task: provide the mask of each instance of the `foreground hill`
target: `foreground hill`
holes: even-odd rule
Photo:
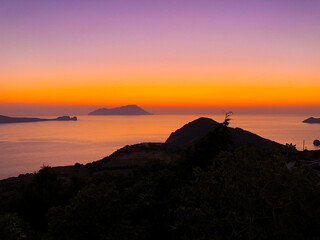
[[[105,108],[98,109],[94,111],[89,113],[89,115],[150,115],[152,114],[148,112],[141,108],[136,105],[126,105],[128,106],[123,106],[109,109]]]
[[[207,135],[216,128],[219,123],[209,118],[202,117],[195,120],[185,125],[171,134],[165,143],[173,146],[180,147],[185,147],[190,146],[198,141]],[[233,138],[234,143],[236,147],[245,144],[258,147],[269,149],[273,149],[285,147],[283,145],[273,141],[266,139],[248,131],[244,130],[240,128],[234,128],[228,127],[228,131],[229,130]]]
[[[180,156],[176,149],[168,147],[162,143],[141,143],[139,144],[129,145],[122,148],[118,150],[109,156],[97,161],[85,165],[96,170],[103,169],[115,170],[130,169],[143,165],[149,162],[155,161],[163,161],[168,163],[177,160]]]
[[[126,146],[116,151],[109,156],[97,161],[83,165],[81,164],[77,164],[73,166],[69,166],[53,167],[63,179],[67,179],[75,173],[85,176],[100,171],[106,170],[114,172],[124,172],[153,161],[156,160],[167,162],[173,162],[181,158],[181,153],[185,152],[184,149],[194,145],[203,139],[217,127],[219,123],[209,118],[202,117],[191,122],[185,125],[171,134],[168,138],[165,143],[143,143]],[[232,128],[228,127],[236,147],[243,145],[249,145],[259,147],[266,149],[282,149],[285,147],[280,144],[239,128]]]
[[[34,118],[30,118],[12,117],[4,116],[0,115],[0,124],[9,123],[17,123],[34,122],[52,121],[77,121],[77,117],[64,116],[55,118],[56,119],[50,119]]]
[[[44,167],[38,172],[0,181],[0,239],[46,240],[50,239],[65,240],[104,239],[162,240],[221,239],[319,239],[320,233],[320,191],[319,178],[316,171],[319,167],[318,160],[320,156],[320,151],[297,151],[292,144],[279,151],[250,146],[247,140],[245,146],[237,147],[226,119],[206,135],[186,148],[176,147],[172,144],[156,143],[145,143],[124,147],[103,160],[84,165],[78,164],[66,167]],[[201,119],[193,122],[186,127],[189,130],[199,129],[209,123],[217,124],[213,120]],[[246,134],[242,132],[244,139],[248,139]],[[192,139],[199,138],[190,133]],[[185,134],[182,128],[180,137]],[[253,139],[259,139],[254,134]]]

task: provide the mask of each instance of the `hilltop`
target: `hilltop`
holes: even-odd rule
[[[167,139],[165,143],[171,145],[178,147],[186,147],[190,146],[209,134],[211,132],[219,125],[219,123],[209,118],[202,117],[191,122],[186,124],[182,127],[174,132],[170,134],[169,138]],[[246,144],[257,147],[268,149],[279,149],[284,147],[283,145],[278,143],[262,137],[248,131],[244,130],[240,128],[235,128],[227,127],[233,139],[235,146],[240,146]]]

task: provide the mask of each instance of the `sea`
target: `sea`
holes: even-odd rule
[[[181,127],[185,124],[200,117],[208,117],[223,123],[224,115],[157,115],[135,116],[78,116],[78,121],[57,121],[28,123],[0,124],[0,179],[16,176],[37,171],[43,166],[61,166],[79,163],[83,164],[102,159],[124,146],[144,142],[163,142],[169,137],[170,133]],[[273,114],[262,115],[246,114],[240,115],[234,114],[230,123],[230,127],[239,127],[282,144],[290,143],[295,144],[299,150],[305,149],[314,150],[313,141],[320,138],[320,124],[306,124],[301,121],[311,116],[290,114],[290,115]],[[38,116],[42,118],[54,118],[58,116]]]

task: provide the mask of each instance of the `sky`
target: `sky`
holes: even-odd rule
[[[67,109],[71,106],[115,106],[135,104],[149,108],[222,108],[237,108],[306,107],[320,107],[320,0],[160,0],[105,0],[54,0],[0,0],[0,113],[16,109],[38,109],[50,107]]]

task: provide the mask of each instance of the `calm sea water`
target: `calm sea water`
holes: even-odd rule
[[[144,142],[164,142],[171,132],[179,128],[189,122],[201,116],[199,115],[152,115],[150,116],[78,116],[78,122],[44,122],[32,123],[4,124],[0,125],[0,179],[12,176],[16,176],[21,173],[33,172],[39,170],[42,165],[56,166],[67,165],[72,165],[77,162],[80,163],[86,163],[98,160],[110,154],[116,150],[126,145]],[[263,137],[282,143],[292,143],[297,145],[298,149],[302,149],[303,139],[308,150],[314,149],[312,142],[316,139],[320,139],[320,124],[303,124],[302,121],[310,116],[296,115],[233,115],[230,127],[240,127],[255,133]],[[215,115],[213,116],[208,116],[219,122],[223,121],[224,115]]]

